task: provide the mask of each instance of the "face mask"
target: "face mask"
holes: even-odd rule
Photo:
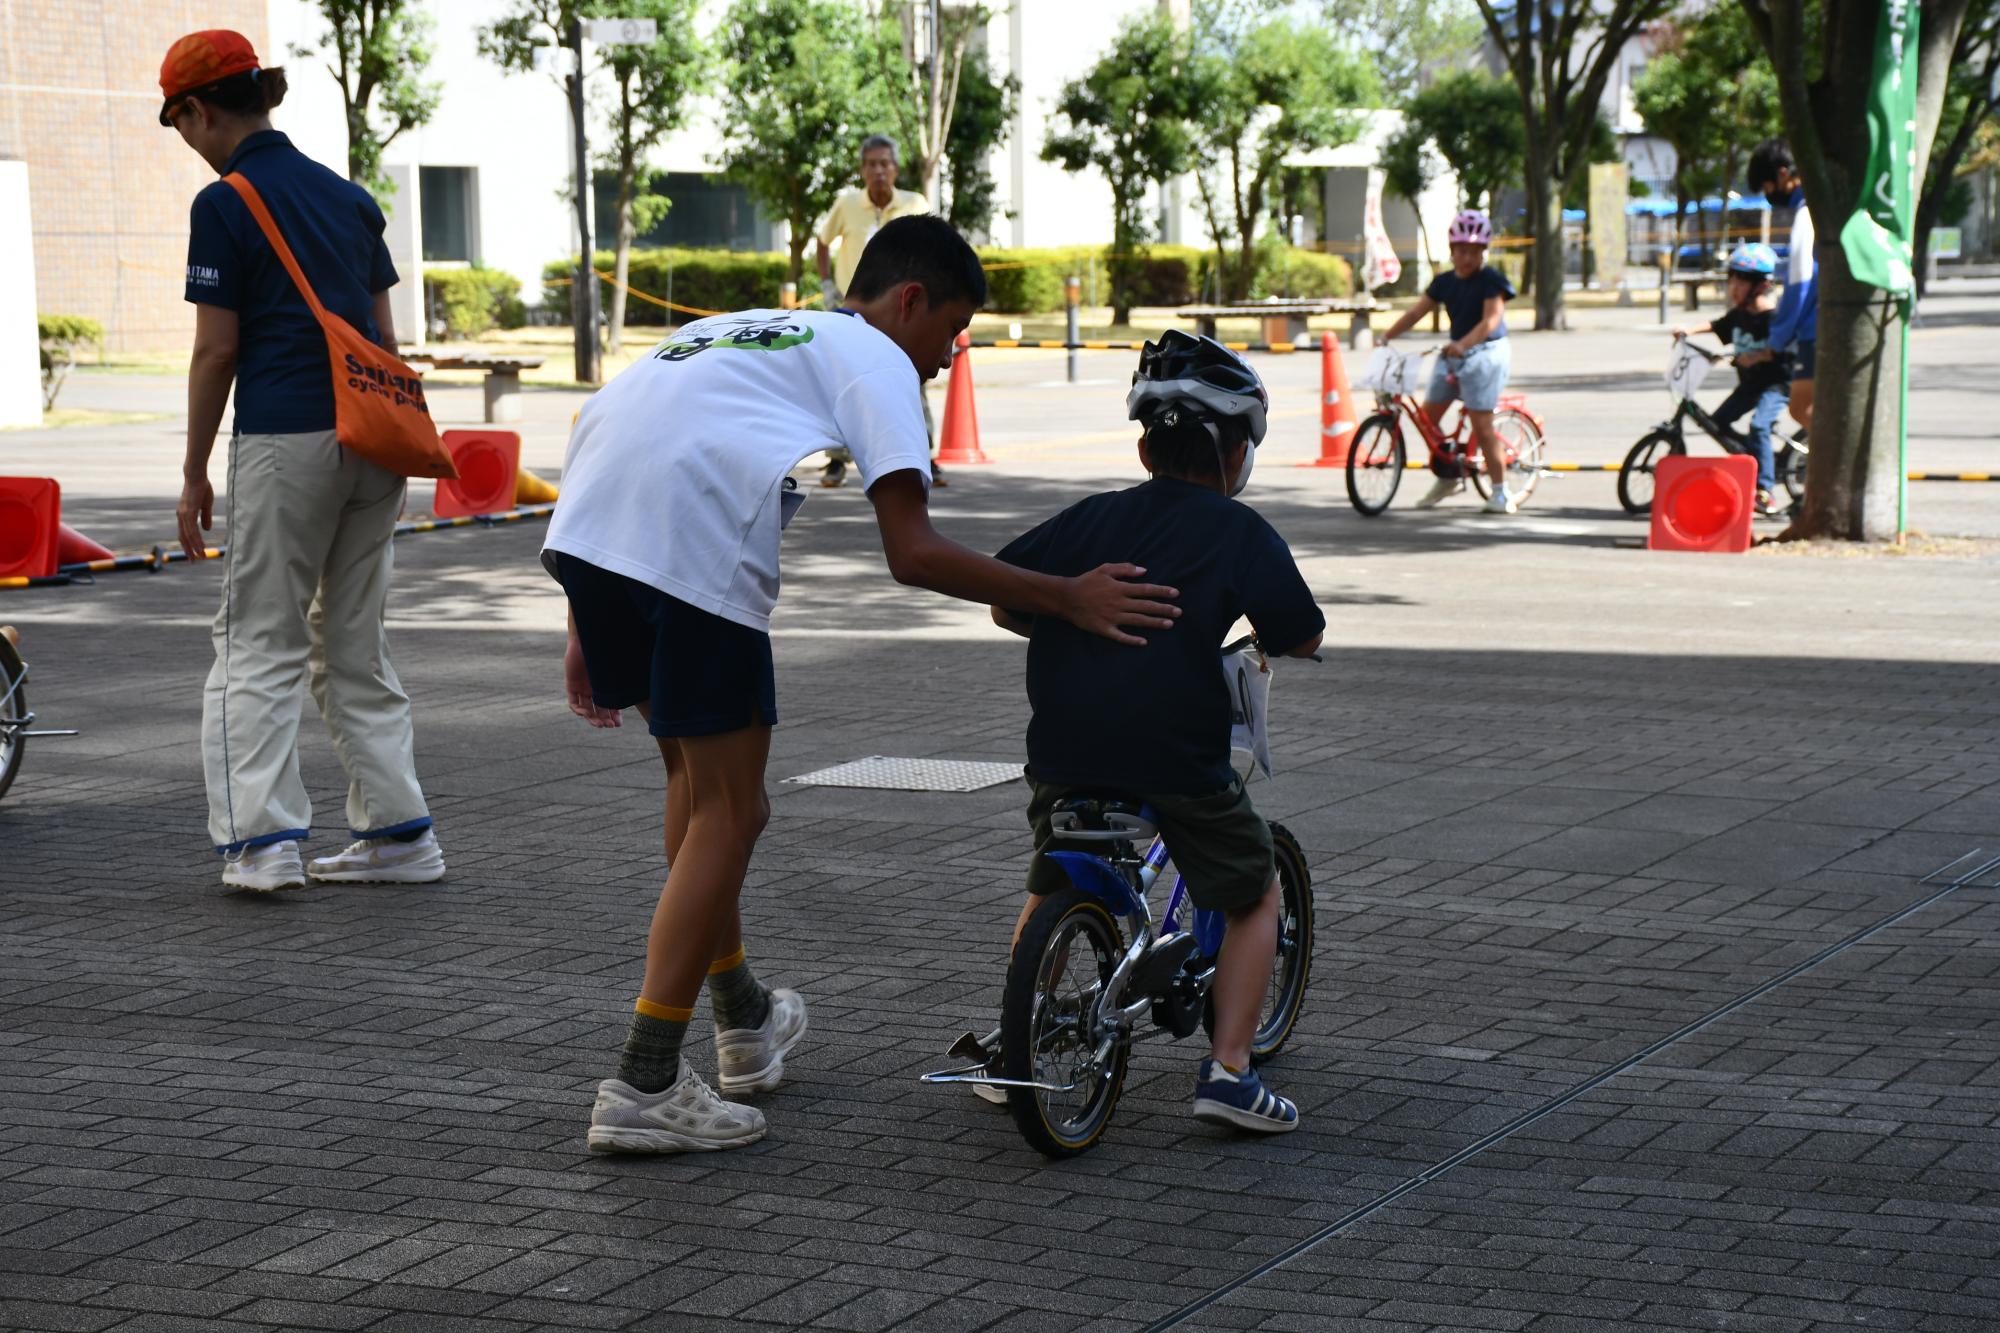
[[[1245,451],[1242,467],[1229,493],[1232,498],[1239,495],[1245,490],[1252,473],[1256,451],[1256,447],[1253,443]]]

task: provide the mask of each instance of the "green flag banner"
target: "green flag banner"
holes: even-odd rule
[[[1913,291],[1914,212],[1920,184],[1916,152],[1915,109],[1919,65],[1918,34],[1920,7],[1916,0],[1882,0],[1867,108],[1870,148],[1862,197],[1840,232],[1841,245],[1851,271],[1860,281],[1907,298]]]

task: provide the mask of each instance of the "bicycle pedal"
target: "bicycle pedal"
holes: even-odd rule
[[[992,1059],[992,1054],[977,1036],[969,1031],[959,1037],[948,1050],[948,1055],[984,1064]]]

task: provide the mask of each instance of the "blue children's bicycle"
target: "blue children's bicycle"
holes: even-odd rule
[[[1099,844],[1102,852],[1048,851],[1069,877],[1070,886],[1045,898],[1024,926],[1007,971],[997,1051],[968,1032],[950,1050],[975,1064],[921,1076],[929,1083],[965,1083],[1005,1089],[1010,1110],[1025,1140],[1045,1154],[1059,1158],[1083,1152],[1101,1137],[1119,1098],[1139,1021],[1150,1016],[1156,1031],[1177,1039],[1214,1024],[1210,991],[1225,927],[1224,915],[1195,908],[1183,881],[1176,874],[1165,912],[1156,924],[1146,899],[1169,861],[1152,810],[1139,802],[1110,794],[1067,799],[1056,806],[1051,827],[1061,842]],[[1251,1048],[1260,1064],[1281,1050],[1299,1018],[1310,974],[1314,922],[1309,870],[1291,832],[1271,824],[1281,899],[1278,942],[1270,983]],[[1251,644],[1247,638],[1224,649],[1225,658]],[[1238,708],[1251,712],[1246,691]]]

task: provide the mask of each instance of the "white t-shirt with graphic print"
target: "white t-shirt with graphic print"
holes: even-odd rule
[[[753,310],[703,319],[682,327],[598,392],[581,410],[571,438],[543,554],[558,551],[646,584],[699,608],[757,630],[766,630],[779,593],[779,555],[785,481],[796,464],[818,451],[843,446],[851,452],[866,488],[892,472],[913,468],[928,488],[931,474],[919,376],[904,351],[858,316],[816,311]]]

